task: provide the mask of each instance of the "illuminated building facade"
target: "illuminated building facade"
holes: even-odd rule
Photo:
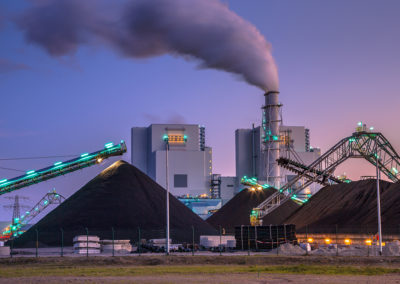
[[[205,146],[205,128],[201,126],[192,124],[152,124],[148,127],[133,127],[131,130],[131,163],[142,171],[148,175],[164,188],[166,187],[166,156],[167,142],[169,146],[168,158],[169,186],[170,192],[175,196],[197,197],[200,196],[205,197],[210,196],[210,184],[212,172],[212,149]]]

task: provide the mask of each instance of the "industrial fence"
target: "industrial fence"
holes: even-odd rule
[[[337,225],[309,225],[298,228],[296,228],[296,233],[300,233],[305,234],[309,233],[312,234],[337,234],[335,233],[342,234],[367,234],[372,235],[377,234],[378,230],[378,224],[372,225],[358,225],[344,226],[339,224]],[[396,226],[388,226],[382,225],[382,233],[388,235],[400,235],[400,223]]]
[[[171,242],[170,248],[173,253],[185,252],[195,254],[202,251],[209,251],[217,253],[243,251],[249,254],[253,252],[272,252],[278,254],[290,254],[290,251],[285,253],[280,247],[286,243],[297,247],[298,244],[303,245],[304,254],[310,253],[304,245],[309,243],[310,249],[327,248],[335,247],[337,255],[346,255],[339,250],[355,245],[362,246],[368,248],[359,255],[374,255],[372,248],[378,244],[377,226],[353,226],[349,227],[343,226],[308,226],[296,230],[294,225],[285,225],[249,226],[237,226],[234,230],[221,227],[211,232],[204,232],[194,226],[190,226],[186,228],[170,228],[170,235]],[[107,242],[108,246],[107,254],[112,255],[121,253],[119,241],[126,240],[133,247],[128,253],[142,254],[152,252],[164,253],[165,249],[166,230],[164,228],[158,229],[146,229],[139,227],[130,229],[113,227],[107,230],[92,228],[88,226],[70,230],[59,228],[57,230],[31,229],[15,239],[10,240],[5,244],[10,247],[10,257],[17,255],[46,256],[51,250],[53,255],[63,255],[71,253],[76,253],[73,241],[74,237],[83,236],[83,249],[81,253],[91,254],[89,245],[85,245],[85,241],[90,242],[89,237],[96,236],[101,240]],[[400,226],[395,227],[383,227],[383,245],[400,239]],[[201,242],[200,236],[209,235],[214,237],[214,244],[206,246]],[[160,240],[164,239],[164,243],[154,244],[148,241],[152,239]],[[226,236],[235,241],[235,245],[227,245]],[[295,253],[300,254],[301,250]]]

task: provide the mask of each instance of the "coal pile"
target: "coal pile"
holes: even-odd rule
[[[297,244],[297,240],[295,232],[295,225],[270,225],[268,226],[239,226],[235,227],[235,231],[236,249],[241,250],[254,249],[258,250],[271,249],[275,248],[285,243]]]
[[[391,231],[400,234],[400,182],[396,182],[398,183],[393,183],[385,190],[381,196],[381,201],[382,223],[386,228],[392,228]]]
[[[289,223],[295,224],[298,232],[308,230],[308,232],[323,233],[330,233],[336,230],[336,224],[340,233],[376,233],[377,227],[376,180],[366,180],[340,184],[324,187],[296,212],[285,221]],[[400,183],[392,183],[384,181],[380,181],[381,197],[381,205],[382,227],[383,231],[389,233],[400,233]]]
[[[32,246],[36,241],[36,228],[39,233],[39,242],[45,245],[53,245],[60,246],[61,238],[61,227],[64,231],[64,245],[72,245],[72,240],[75,235],[86,234],[86,227],[91,235],[96,235],[103,239],[111,239],[113,227],[116,239],[129,239],[137,242],[140,228],[141,238],[165,238],[166,214],[165,206],[166,193],[164,189],[149,177],[135,167],[124,161],[117,161],[98,175],[42,219],[14,242],[14,246]],[[174,242],[192,242],[192,225],[195,229],[195,237],[198,241],[200,234],[216,234],[215,229],[205,222],[182,203],[170,194],[170,219],[171,237]]]
[[[250,225],[250,214],[252,210],[276,191],[276,189],[268,188],[261,191],[253,191],[249,189],[244,189],[236,195],[219,210],[207,219],[207,222],[217,229],[221,226],[225,231],[234,232],[235,226]],[[276,224],[283,224],[286,219],[301,206],[290,200],[263,218],[263,225]]]

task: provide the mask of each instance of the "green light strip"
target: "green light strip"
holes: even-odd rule
[[[71,172],[77,170],[76,166],[77,167],[82,168],[93,165],[90,160],[94,162],[99,158],[108,158],[114,154],[121,154],[127,151],[123,148],[123,144],[114,145],[111,143],[107,143],[109,148],[92,153],[94,154],[84,153],[79,157],[68,162],[56,162],[53,167],[46,168],[43,170],[37,170],[39,171],[32,170],[28,171],[25,176],[20,176],[10,180],[4,179],[0,181],[0,193],[14,190],[56,177],[63,174]],[[125,150],[119,153],[118,153],[121,149]],[[124,143],[122,139],[120,143]],[[56,170],[59,172],[52,172]]]

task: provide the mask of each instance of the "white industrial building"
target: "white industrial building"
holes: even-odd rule
[[[164,188],[166,187],[166,152],[168,143],[168,172],[170,192],[200,216],[206,218],[209,214],[228,202],[237,193],[245,187],[240,184],[240,179],[245,176],[258,178],[260,182],[268,182],[263,178],[265,174],[265,163],[263,166],[262,131],[260,126],[249,129],[237,129],[235,133],[236,163],[236,176],[223,176],[212,172],[212,147],[205,147],[205,127],[193,124],[152,124],[147,127],[132,127],[131,132],[131,158],[132,164],[144,172]],[[320,149],[310,147],[309,130],[302,126],[281,126],[279,128],[279,156],[299,161],[303,164],[308,165],[320,156]],[[282,185],[292,178],[294,174],[281,168],[279,180]],[[308,190],[313,194],[319,189],[319,185],[312,185]]]
[[[132,164],[144,172],[164,188],[166,187],[166,153],[167,141],[169,145],[168,157],[169,187],[171,193],[175,196],[183,196],[192,197],[210,195],[210,184],[212,172],[212,149],[205,146],[205,128],[198,125],[190,124],[152,124],[148,127],[133,127],[131,130],[131,158]]]
[[[236,174],[239,183],[241,177],[255,177],[261,181],[265,181],[264,172],[265,174],[265,166],[262,160],[262,136],[261,126],[250,129],[237,129],[235,133],[236,159]],[[287,126],[281,125],[279,128],[279,136],[277,140],[279,143],[279,156],[295,160],[302,163],[302,164],[309,165],[321,155],[321,152],[319,148],[312,148],[310,145],[310,135],[309,130],[303,126]],[[280,168],[280,184],[283,185],[292,178],[295,174],[287,170]],[[313,194],[321,187],[315,184],[309,189]],[[243,188],[239,185],[235,188],[239,191]]]

